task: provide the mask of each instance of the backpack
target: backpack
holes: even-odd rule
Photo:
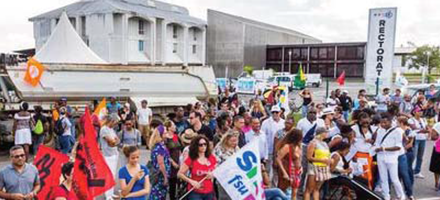
[[[64,132],[65,130],[64,129],[63,122],[64,118],[60,118],[60,119],[56,121],[54,128],[54,131],[56,135],[61,136]]]
[[[42,123],[41,119],[38,119],[36,124],[33,130],[33,132],[37,135],[41,135],[44,131],[43,123]]]

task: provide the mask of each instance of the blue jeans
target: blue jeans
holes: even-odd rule
[[[410,151],[405,154],[407,159],[408,167],[408,171],[410,174],[411,183],[414,184],[414,175],[413,177],[414,173],[413,168],[412,168],[414,160],[414,152],[412,151]]]
[[[349,113],[351,111],[343,111],[343,116],[346,122],[348,123]]]
[[[212,200],[214,199],[214,195],[213,193],[205,194],[199,193],[192,191],[194,192],[192,192],[188,195],[188,199],[193,200]]]
[[[284,194],[282,190],[278,188],[269,188],[264,190],[265,194],[267,200],[288,200],[288,197]]]
[[[303,118],[307,116],[308,108],[308,106],[304,105],[302,107],[302,116]]]
[[[414,174],[417,174],[421,172],[421,168],[423,160],[424,153],[426,144],[426,140],[415,140],[415,144],[413,150],[416,162],[416,164],[414,170]]]
[[[398,157],[398,173],[399,177],[403,182],[404,190],[405,192],[408,197],[413,196],[413,182],[412,182],[410,177],[413,177],[412,171],[410,167],[408,165],[406,154],[404,154]]]
[[[72,136],[70,135],[65,135],[63,136],[59,136],[60,151],[65,154],[69,154],[72,149],[75,142]]]
[[[38,148],[40,144],[43,144],[45,137],[44,133],[40,134],[42,135],[34,135],[33,138],[33,143],[32,141],[33,145],[33,152],[35,156],[37,153]]]

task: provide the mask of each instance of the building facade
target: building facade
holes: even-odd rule
[[[206,22],[190,16],[187,8],[158,1],[148,0],[90,0],[86,1],[80,1],[52,11],[36,16],[30,19],[33,24],[36,52],[40,49],[48,39],[57,23],[62,12],[66,12],[70,21],[77,32],[85,42],[96,54],[109,63],[128,64],[169,65],[205,65],[206,39]]]
[[[289,45],[268,45],[266,53],[267,53],[266,66],[267,69],[273,69],[278,72],[287,72],[296,73],[301,65],[306,73],[320,73],[324,77],[330,77],[337,78],[344,70],[347,77],[360,78],[364,78],[365,72],[365,62],[366,42],[361,42],[359,43],[329,43],[311,44]]]
[[[263,23],[236,16],[213,10],[208,10],[207,55],[207,63],[213,66],[215,73],[217,77],[235,77],[241,74],[244,66],[249,65],[254,67],[254,69],[262,69],[266,63],[266,45],[271,44],[301,44],[320,43],[320,40],[305,34],[284,28]]]

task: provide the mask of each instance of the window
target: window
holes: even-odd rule
[[[193,37],[194,41],[197,41],[197,34],[195,28],[193,32]]]
[[[76,18],[69,18],[70,23],[71,23],[75,30],[76,28]]]
[[[197,49],[196,45],[192,45],[192,53],[195,54],[198,52],[196,51]]]
[[[321,60],[327,59],[327,48],[323,47],[319,48],[319,59],[323,59]]]
[[[282,59],[282,50],[281,48],[278,48],[274,49],[267,49],[267,60],[270,61],[281,61]]]
[[[144,41],[143,40],[139,40],[138,43],[138,49],[140,52],[144,51]]]
[[[175,40],[178,36],[177,35],[177,25],[173,25],[172,27],[173,31],[173,38],[175,38]]]
[[[87,17],[83,16],[81,18],[81,32],[82,36],[86,36],[86,18]]]
[[[320,49],[316,48],[311,48],[310,51],[310,55],[311,53],[310,58],[311,60],[315,60],[318,59],[318,50]]]
[[[173,53],[177,53],[177,49],[178,45],[177,43],[173,43]]]
[[[144,21],[140,19],[138,22],[138,31],[139,35],[144,35]]]

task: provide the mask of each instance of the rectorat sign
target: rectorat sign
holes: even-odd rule
[[[392,83],[392,72],[394,52],[396,25],[396,20],[397,8],[376,8],[374,9],[370,9],[369,16],[369,26],[366,63],[365,80],[369,93],[372,93],[375,89],[377,78],[379,78],[379,87],[389,87]]]

